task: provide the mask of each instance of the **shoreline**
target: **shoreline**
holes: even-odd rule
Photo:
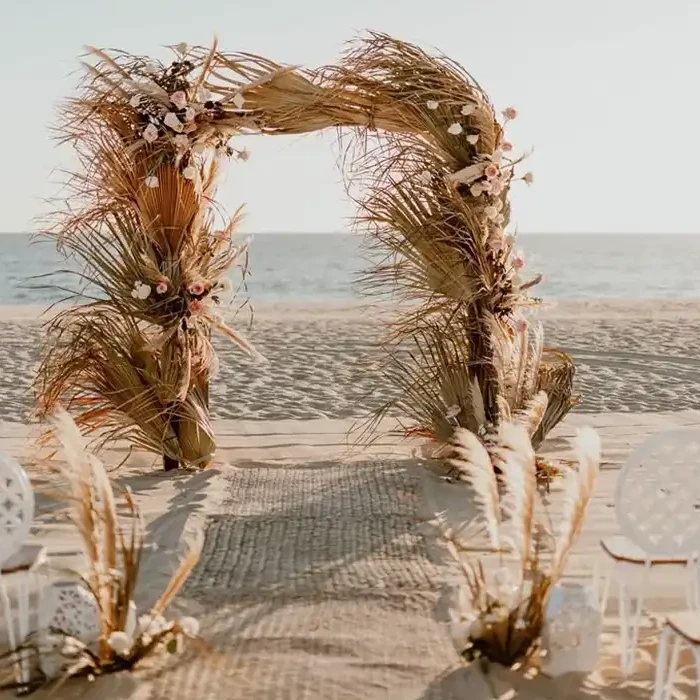
[[[586,319],[601,316],[619,318],[642,317],[656,318],[663,317],[677,318],[700,315],[700,299],[592,299],[570,300],[544,300],[540,309],[543,319],[568,318],[573,314]],[[246,316],[251,307],[255,317],[267,318],[292,315],[338,317],[363,316],[369,308],[384,313],[391,313],[399,307],[395,302],[359,299],[352,301],[317,301],[267,302],[256,303],[242,308],[239,315]],[[47,313],[49,305],[0,305],[0,322],[23,322],[34,323],[45,320],[70,307],[70,305],[56,305]],[[225,310],[226,315],[233,315],[232,311]]]

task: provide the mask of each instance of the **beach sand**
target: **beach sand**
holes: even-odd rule
[[[445,509],[457,523],[473,517],[462,486],[446,484],[425,470],[414,457],[415,446],[386,436],[365,449],[352,446],[347,431],[385,398],[378,377],[378,355],[373,349],[386,309],[364,312],[355,307],[275,307],[258,308],[252,338],[271,364],[255,366],[221,343],[221,366],[212,391],[219,446],[215,467],[203,473],[163,475],[155,458],[135,453],[115,475],[118,484],[130,486],[144,515],[149,546],[138,601],[142,610],[157,596],[190,539],[204,534],[204,556],[177,602],[178,609],[197,615],[213,649],[184,655],[174,666],[96,683],[89,696],[143,698],[285,698],[412,699],[485,698],[461,666],[440,618],[445,576],[451,573],[428,521]],[[583,398],[580,408],[553,432],[542,451],[554,459],[568,455],[568,440],[578,425],[592,425],[600,431],[604,450],[602,471],[584,530],[566,573],[574,580],[590,579],[601,537],[617,531],[612,508],[615,478],[628,452],[652,432],[678,425],[700,426],[700,361],[694,352],[700,338],[700,302],[621,303],[562,303],[546,312],[546,343],[569,350],[577,362],[577,390]],[[0,360],[0,446],[31,464],[36,426],[28,425],[32,382],[42,335],[35,309],[4,309],[0,315],[4,350]],[[606,626],[599,670],[588,679],[527,680],[513,674],[496,678],[519,698],[648,697],[653,671],[655,633],[645,634],[636,675],[624,682],[617,669],[616,604],[613,599]],[[35,538],[47,544],[53,561],[60,566],[80,566],[76,538],[57,505],[39,494]],[[648,609],[658,615],[683,606],[678,577],[662,572],[652,580]],[[120,463],[128,453],[125,445],[114,445],[102,455],[110,468]],[[52,480],[36,466],[30,468],[40,493]],[[680,689],[693,695],[694,672],[690,663]],[[561,489],[555,481],[550,501],[554,518],[560,505]],[[56,697],[71,697],[85,688],[70,683]]]

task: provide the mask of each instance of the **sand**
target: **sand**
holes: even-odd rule
[[[114,478],[132,488],[145,517],[149,546],[138,602],[143,609],[157,595],[189,539],[204,534],[203,559],[177,602],[180,610],[197,614],[213,649],[205,654],[186,655],[171,669],[97,683],[90,695],[137,698],[361,698],[486,698],[473,672],[462,669],[440,618],[447,567],[428,520],[445,509],[457,522],[472,517],[462,487],[446,484],[422,468],[413,455],[414,446],[388,437],[360,450],[348,444],[347,432],[380,398],[370,396],[378,377],[372,345],[380,329],[380,314],[330,306],[258,308],[253,338],[270,361],[269,367],[252,366],[222,345],[221,370],[214,386],[213,402],[220,447],[214,469],[198,474],[162,475],[152,457],[134,454]],[[599,538],[617,531],[612,506],[615,480],[622,461],[648,434],[674,425],[700,425],[699,403],[700,361],[693,358],[700,332],[700,303],[607,303],[561,304],[546,313],[547,341],[571,351],[577,361],[581,408],[556,429],[543,448],[553,459],[567,454],[567,441],[578,424],[595,425],[603,437],[604,465],[585,528],[567,572],[570,579],[588,580],[599,551]],[[0,361],[1,396],[0,447],[26,459],[36,427],[28,425],[31,379],[41,333],[34,310],[12,308],[1,313],[5,350]],[[528,680],[510,674],[496,680],[522,698],[637,697],[648,695],[653,671],[655,633],[645,636],[639,667],[633,678],[623,683],[617,670],[615,602],[606,623],[600,669],[588,679]],[[53,561],[60,566],[80,566],[76,539],[55,504],[40,496],[34,538],[47,544]],[[656,615],[682,607],[682,592],[672,574],[655,577],[647,606]],[[108,467],[122,462],[127,447],[117,444],[103,455]],[[45,474],[32,470],[38,490],[50,484]],[[555,515],[561,499],[556,483],[549,505]],[[692,664],[682,691],[694,693]],[[69,686],[56,696],[71,697],[83,687]]]

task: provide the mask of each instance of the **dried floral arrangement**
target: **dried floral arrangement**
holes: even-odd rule
[[[543,276],[526,273],[526,262],[513,234],[505,234],[510,217],[509,192],[517,180],[530,185],[533,173],[517,174],[525,156],[514,156],[514,147],[506,138],[506,127],[518,114],[513,106],[503,110],[500,123],[486,94],[470,75],[446,56],[433,57],[416,47],[381,34],[372,34],[344,57],[336,74],[338,82],[359,95],[373,96],[376,113],[400,112],[405,126],[402,131],[382,130],[375,138],[365,133],[353,143],[354,169],[349,183],[360,188],[358,228],[365,233],[369,249],[378,263],[365,276],[365,290],[382,297],[388,294],[408,304],[384,343],[391,356],[385,373],[399,395],[379,409],[368,426],[370,432],[389,410],[411,419],[407,434],[428,436],[440,444],[451,436],[453,417],[459,425],[478,434],[542,403],[537,394],[546,393],[546,409],[532,437],[536,446],[572,407],[573,363],[564,353],[545,349],[542,327],[535,313],[540,301],[530,294]]]
[[[457,562],[460,574],[458,603],[452,612],[451,633],[457,649],[468,660],[483,659],[509,666],[536,658],[550,592],[563,575],[571,550],[580,534],[599,470],[601,446],[598,434],[591,428],[580,429],[574,441],[577,466],[568,470],[564,477],[563,511],[555,532],[549,532],[550,525],[537,512],[538,504],[535,456],[530,437],[525,426],[503,421],[497,431],[481,439],[465,429],[457,427],[447,447],[448,460],[459,476],[469,487],[480,516],[472,525],[468,536],[442,528],[448,550]]]
[[[214,363],[210,334],[220,331],[251,355],[257,354],[244,337],[226,325],[215,309],[232,291],[226,272],[237,265],[245,270],[246,248],[230,239],[241,212],[225,220],[215,197],[216,179],[225,158],[245,160],[249,155],[228,145],[235,134],[300,134],[334,127],[351,129],[357,159],[351,180],[366,188],[359,198],[360,222],[385,258],[368,276],[372,290],[392,289],[416,306],[398,319],[386,347],[405,339],[417,347],[408,357],[394,354],[388,376],[405,396],[383,409],[398,408],[438,442],[446,438],[445,409],[458,405],[457,422],[470,430],[498,424],[544,390],[550,399],[535,442],[570,410],[573,366],[565,354],[544,352],[540,325],[522,314],[537,304],[529,295],[539,278],[523,278],[524,259],[504,230],[509,218],[508,192],[514,178],[530,182],[532,175],[515,176],[518,163],[484,93],[465,71],[445,57],[432,57],[414,46],[374,32],[350,49],[338,64],[312,71],[284,66],[250,54],[224,54],[214,47],[174,46],[175,60],[166,64],[122,52],[91,49],[79,95],[66,103],[58,129],[59,140],[73,145],[81,168],[67,178],[67,195],[45,231],[56,240],[60,250],[82,262],[81,289],[68,297],[78,303],[48,322],[48,350],[38,376],[39,415],[48,415],[59,402],[67,407],[85,432],[98,431],[104,440],[125,437],[139,447],[163,455],[166,470],[182,464],[204,466],[212,460],[216,447],[208,412],[209,382]],[[512,107],[505,111],[506,122],[517,115]]]
[[[54,672],[44,682],[62,682],[73,676],[95,676],[133,669],[140,664],[159,655],[181,651],[185,638],[203,643],[198,637],[200,623],[193,617],[166,620],[165,612],[199,559],[201,548],[198,544],[190,548],[158,599],[147,614],[138,616],[134,601],[144,549],[144,536],[139,511],[128,489],[117,497],[102,463],[86,449],[83,437],[72,418],[59,408],[52,418],[55,427],[54,434],[60,443],[66,462],[56,462],[63,486],[56,496],[67,503],[69,517],[79,533],[86,566],[85,572],[76,572],[96,604],[99,634],[95,641],[78,639],[61,629],[53,629],[30,645],[48,662],[43,667],[53,666]]]

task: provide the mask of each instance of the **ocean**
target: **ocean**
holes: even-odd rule
[[[551,300],[630,299],[700,299],[700,236],[663,234],[627,235],[520,234],[518,241],[527,258],[526,271],[544,273],[544,281],[537,287],[538,295]],[[361,298],[354,285],[358,275],[367,265],[360,252],[360,237],[348,234],[258,234],[252,239],[248,293],[253,303],[284,302],[350,302]],[[23,234],[0,234],[0,305],[41,305],[59,301],[67,295],[60,290],[44,288],[49,282],[69,289],[76,287],[76,277],[63,273],[52,276],[52,283],[39,276],[74,266],[66,264],[48,241],[30,243],[30,236]]]

